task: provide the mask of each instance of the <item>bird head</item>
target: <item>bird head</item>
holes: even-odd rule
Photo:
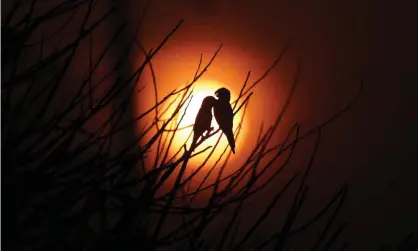
[[[216,101],[216,99],[212,96],[208,96],[203,99],[201,107],[204,108],[212,108],[214,105]]]
[[[231,97],[230,91],[226,88],[221,88],[219,89],[215,92],[215,96],[218,97],[219,100],[225,100],[229,102],[230,100],[230,95]]]

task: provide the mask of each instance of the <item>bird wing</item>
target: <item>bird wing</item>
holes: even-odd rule
[[[199,112],[196,117],[194,127],[193,125],[193,129],[195,132],[202,133],[210,128],[211,125],[212,115],[211,113],[207,114],[206,113],[206,112],[199,111]]]
[[[225,102],[226,103],[222,103],[218,102],[215,106],[214,112],[215,118],[218,124],[222,131],[232,131],[233,125],[233,112],[232,108],[229,103]]]
[[[212,117],[211,111],[199,110],[199,111],[196,117],[195,122],[193,126],[193,136],[192,145],[196,143],[199,138],[203,135],[205,131],[210,129]]]
[[[215,105],[214,113],[215,117],[216,120],[220,128],[223,132],[227,138],[229,144],[231,148],[233,153],[235,154],[235,141],[233,131],[233,112],[232,108],[229,103],[230,102],[226,102],[224,103],[219,103]]]

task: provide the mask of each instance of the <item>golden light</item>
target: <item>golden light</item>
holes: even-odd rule
[[[202,81],[198,81],[194,86],[189,106],[185,105],[181,108],[177,116],[177,120],[173,122],[178,124],[179,128],[176,132],[173,141],[173,149],[175,152],[186,143],[187,147],[190,147],[192,140],[193,132],[193,128],[192,126],[198,113],[203,100],[206,96],[213,96],[216,90],[222,87],[228,88],[231,92],[231,100],[234,100],[238,96],[228,86],[216,81],[204,80]],[[230,151],[228,143],[225,136],[223,134],[219,143],[213,153],[210,162],[215,161],[224,151],[228,147],[226,154]],[[209,146],[215,146],[221,133],[220,132],[204,141],[195,151],[196,152],[203,150]],[[211,150],[211,149],[205,153],[195,157],[190,160],[190,164],[195,165],[199,164],[205,160]],[[239,112],[234,118],[234,132],[236,131],[242,119],[242,112]],[[212,122],[212,126],[216,131],[219,127],[215,119],[213,116]],[[237,151],[239,151],[239,137],[236,142]],[[242,137],[244,132],[245,131],[241,130],[240,137]],[[174,111],[174,107],[173,105],[172,111]]]
[[[231,46],[225,46],[208,69],[193,86],[193,98],[187,110],[183,107],[168,126],[166,131],[151,145],[148,151],[145,169],[150,170],[164,162],[173,162],[181,157],[184,152],[183,146],[190,147],[193,134],[192,127],[204,97],[213,96],[216,90],[222,87],[228,88],[231,93],[231,102],[236,100],[246,78],[249,68],[255,77],[259,76],[265,72],[259,65],[260,58],[253,56],[247,49]],[[160,101],[174,90],[179,90],[189,83],[195,74],[199,63],[199,54],[203,54],[200,71],[209,62],[210,58],[219,47],[218,43],[208,44],[193,40],[194,35],[188,38],[182,35],[181,39],[171,41],[164,49],[164,53],[158,54],[152,62],[155,75],[155,80],[151,71],[145,71],[141,76],[134,100],[134,116],[139,116],[155,105],[156,98]],[[255,145],[261,123],[269,124],[274,122],[274,117],[264,111],[276,111],[278,101],[282,100],[275,90],[268,89],[263,86],[257,87],[248,105],[244,121],[242,121],[244,108],[234,116],[234,133],[242,122],[238,139],[235,135],[236,145],[236,154],[231,153],[226,137],[220,132],[207,139],[193,153],[199,152],[210,146],[214,147],[219,139],[219,143],[216,147],[211,157],[194,177],[191,183],[191,189],[197,188],[203,182],[208,185],[216,179],[226,158],[230,153],[226,168],[222,170],[222,176],[226,176],[236,172],[245,161]],[[155,111],[152,111],[136,123],[135,131],[137,135],[147,132],[141,139],[142,146],[150,142],[157,131],[155,127],[146,130],[155,120]],[[166,110],[168,105],[174,101],[176,97],[170,97],[159,108],[159,123],[160,127],[174,113],[179,100],[173,103],[170,109]],[[211,148],[198,156],[191,158],[188,163],[185,176],[189,175],[202,165],[213,148]],[[219,128],[214,117],[211,123],[215,131]],[[176,174],[165,184],[169,187],[175,180]],[[218,157],[225,152],[221,161],[217,163]],[[139,57],[138,64],[142,63],[144,58]],[[173,132],[177,124],[179,129]],[[152,85],[154,80],[157,88]],[[167,148],[170,143],[170,148],[167,153]],[[179,121],[183,114],[183,120]],[[180,168],[175,169],[176,173]],[[162,111],[166,111],[163,116]],[[216,167],[212,169],[216,163]]]

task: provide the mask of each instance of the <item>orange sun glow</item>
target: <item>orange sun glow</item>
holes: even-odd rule
[[[200,81],[195,84],[189,106],[185,105],[181,108],[177,116],[177,120],[173,122],[178,124],[180,130],[177,130],[173,140],[173,150],[176,151],[186,143],[189,148],[192,140],[193,130],[192,125],[193,125],[203,99],[208,96],[213,96],[216,90],[222,87],[228,88],[231,92],[231,99],[232,101],[238,96],[227,86],[215,81],[204,80],[206,81]],[[194,152],[198,152],[210,146],[214,147],[220,135],[221,135],[220,141],[213,153],[213,155],[210,160],[215,159],[223,153],[226,147],[228,147],[226,155],[230,150],[225,136],[218,133],[203,142]],[[209,152],[213,149],[209,149],[204,153],[191,159],[190,164],[198,164],[205,160]],[[236,131],[242,119],[242,112],[238,112],[234,117],[234,132]],[[211,123],[214,130],[219,128],[214,116]],[[239,143],[236,137],[237,152],[239,150]],[[243,136],[244,131],[241,129],[240,135],[238,139]]]

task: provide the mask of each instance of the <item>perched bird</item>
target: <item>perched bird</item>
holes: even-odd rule
[[[216,101],[215,97],[209,96],[208,96],[203,99],[202,104],[196,117],[195,122],[193,127],[193,131],[194,133],[192,142],[191,149],[193,149],[198,140],[206,131],[210,131],[212,130],[211,126],[212,118],[212,109]]]
[[[235,154],[235,141],[233,133],[233,112],[232,108],[230,104],[230,91],[225,88],[220,88],[215,92],[215,96],[219,99],[215,102],[214,109],[214,115],[217,122],[220,128],[225,135],[227,139],[233,153]]]

